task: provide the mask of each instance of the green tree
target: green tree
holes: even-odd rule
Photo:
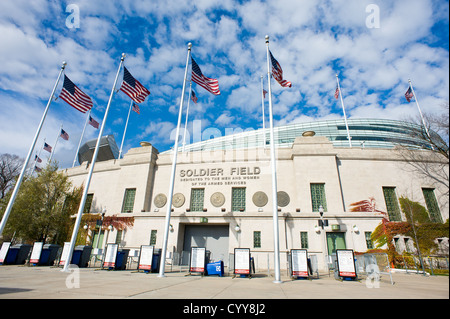
[[[66,239],[71,228],[71,215],[76,214],[81,197],[82,191],[82,187],[78,188],[73,188],[71,183],[67,176],[63,173],[58,171],[58,167],[56,163],[51,163],[35,176],[27,178],[22,184],[18,195],[16,199],[3,235],[5,239],[14,237],[27,242],[41,241],[49,243],[56,243],[62,245]],[[2,201],[2,216],[10,196],[6,196]]]

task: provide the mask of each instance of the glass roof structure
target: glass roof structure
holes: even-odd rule
[[[424,141],[414,137],[413,132],[421,131],[421,126],[411,123],[396,120],[374,119],[348,119],[347,122],[352,143],[352,147],[379,148],[392,148],[399,144],[414,148],[427,148],[431,149],[431,146],[424,144]],[[296,137],[300,137],[305,131],[313,131],[316,136],[325,136],[332,142],[335,147],[350,147],[347,135],[346,125],[344,119],[330,120],[301,123],[295,123],[278,127],[274,127],[274,137],[277,148],[291,148]],[[262,129],[247,131],[227,135],[185,145],[184,150],[189,152],[196,151],[228,150],[233,149],[259,148],[270,144],[270,135],[269,128],[266,128],[264,133]],[[183,149],[180,144],[179,151]]]

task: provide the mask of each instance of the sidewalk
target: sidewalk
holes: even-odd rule
[[[221,299],[341,299],[397,299],[414,298],[449,299],[449,277],[437,276],[426,277],[422,275],[397,273],[393,274],[394,285],[391,285],[389,276],[382,275],[379,288],[368,288],[365,279],[358,281],[339,281],[326,275],[322,276],[318,279],[308,280],[292,280],[287,277],[282,277],[283,284],[275,284],[272,277],[258,276],[251,278],[240,278],[192,275],[187,277],[185,273],[176,272],[166,273],[166,277],[160,279],[156,273],[147,274],[130,270],[116,271],[101,270],[93,268],[83,268],[67,273],[62,272],[61,268],[18,266],[0,266],[0,299],[70,299],[74,298],[85,299]]]

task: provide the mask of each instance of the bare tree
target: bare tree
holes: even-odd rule
[[[400,156],[408,165],[405,166],[405,170],[411,171],[425,180],[433,184],[441,185],[443,192],[443,196],[449,197],[449,116],[448,111],[449,103],[447,102],[442,105],[443,112],[440,114],[424,114],[424,120],[426,127],[423,126],[421,119],[408,120],[417,124],[417,129],[412,129],[410,135],[415,139],[419,141],[418,149],[412,149],[408,147],[400,145],[397,147]]]
[[[12,187],[16,178],[20,173],[24,160],[18,156],[5,153],[0,155],[0,199],[4,198],[9,189]]]

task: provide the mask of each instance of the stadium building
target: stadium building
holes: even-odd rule
[[[278,192],[279,239],[281,255],[281,268],[286,270],[289,249],[307,248],[309,254],[316,255],[320,269],[325,269],[328,258],[336,249],[347,248],[362,252],[374,247],[369,236],[384,217],[380,212],[350,212],[351,204],[374,197],[379,210],[387,212],[391,221],[407,220],[400,210],[399,197],[405,196],[427,207],[432,221],[443,222],[448,219],[449,211],[448,197],[441,186],[413,171],[396,146],[400,144],[423,154],[431,153],[418,147],[428,146],[411,134],[418,126],[401,121],[372,119],[351,119],[347,121],[352,143],[350,148],[345,120],[334,120],[292,124],[275,128],[276,159]],[[270,163],[269,131],[261,129],[218,137],[186,145],[178,155],[168,241],[168,257],[177,256],[186,264],[191,247],[204,247],[211,252],[211,260],[223,260],[226,266],[235,248],[250,248],[257,269],[273,268],[273,245],[272,187]],[[130,149],[122,159],[107,160],[96,163],[88,194],[85,211],[98,213],[106,210],[106,215],[134,216],[134,226],[125,230],[108,232],[108,243],[119,243],[120,247],[134,249],[150,244],[162,248],[172,162],[172,151],[159,152],[152,144],[143,141],[140,147]],[[89,163],[84,161],[80,166],[65,170],[75,186],[82,185],[87,178]],[[319,224],[321,206],[328,225],[321,228]],[[102,234],[98,246],[105,246]]]

